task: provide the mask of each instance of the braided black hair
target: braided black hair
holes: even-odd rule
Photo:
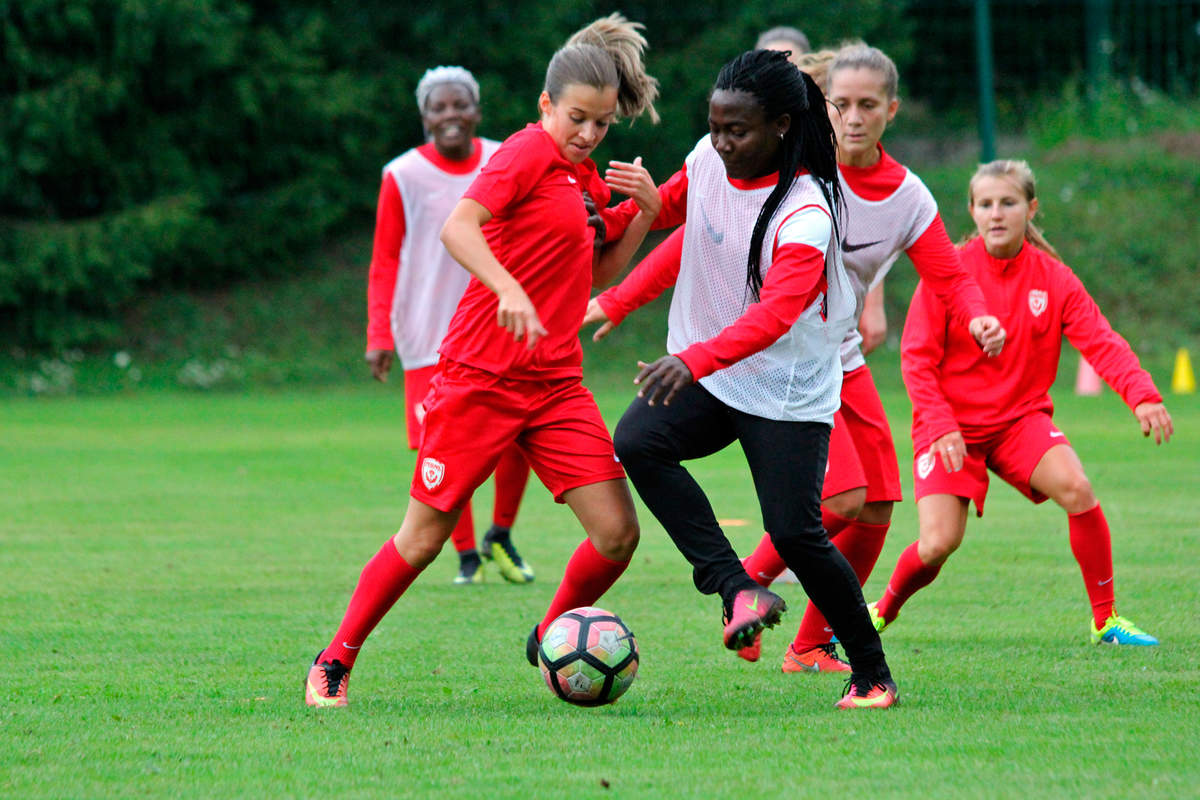
[[[773,120],[787,113],[792,121],[782,140],[779,157],[779,181],[762,206],[753,230],[747,264],[747,285],[756,302],[763,282],[761,271],[761,249],[770,221],[795,182],[798,172],[803,169],[813,175],[832,213],[834,240],[840,240],[838,218],[843,204],[838,176],[835,135],[825,107],[825,97],[812,78],[788,61],[786,51],[754,50],[743,53],[722,67],[713,90],[743,91],[753,95],[762,108],[766,119]]]

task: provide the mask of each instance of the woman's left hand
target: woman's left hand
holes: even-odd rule
[[[666,355],[649,364],[639,361],[638,365],[641,369],[634,381],[634,385],[639,385],[638,397],[647,398],[648,405],[653,406],[658,398],[662,397],[664,406],[668,404],[682,388],[695,382],[693,375],[682,359],[672,355]]]
[[[1006,338],[1006,332],[997,318],[993,316],[980,316],[969,320],[969,331],[986,354],[991,358],[1000,354]]]
[[[966,452],[965,440],[960,431],[956,430],[937,438],[929,448],[929,456],[940,457],[944,468],[948,474],[962,469]]]
[[[610,188],[627,195],[635,201],[641,211],[652,218],[657,217],[662,205],[661,197],[651,175],[642,165],[642,159],[639,155],[633,162],[610,161],[605,174],[605,182]]]
[[[1161,444],[1169,441],[1170,437],[1174,432],[1172,419],[1162,403],[1144,402],[1135,407],[1134,413],[1140,424],[1143,436],[1148,437],[1153,433],[1156,444]]]

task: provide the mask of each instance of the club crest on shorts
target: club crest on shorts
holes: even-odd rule
[[[1028,300],[1030,309],[1034,316],[1038,316],[1046,310],[1048,303],[1048,296],[1046,291],[1034,289],[1029,292]]]
[[[917,470],[918,476],[922,479],[927,478],[932,471],[935,461],[935,456],[930,452],[926,452],[919,457],[917,463]]]
[[[442,462],[427,456],[422,462],[421,471],[421,475],[422,481],[426,488],[431,491],[437,488],[441,484],[444,477],[445,470],[445,466]]]

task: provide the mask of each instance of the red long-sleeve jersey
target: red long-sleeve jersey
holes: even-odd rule
[[[913,407],[912,435],[915,449],[920,452],[939,437],[959,429],[968,443],[985,440],[1031,412],[1054,412],[1049,390],[1056,377],[1064,334],[1131,409],[1144,402],[1161,402],[1161,395],[1125,339],[1115,332],[1075,274],[1064,264],[1028,243],[1014,259],[995,259],[988,254],[981,239],[975,238],[959,249],[963,264],[982,289],[988,309],[997,316],[1008,333],[1002,354],[991,359],[984,354],[964,327],[952,324],[946,306],[921,281],[914,295],[902,336],[902,373]]]

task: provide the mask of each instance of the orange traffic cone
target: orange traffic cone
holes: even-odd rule
[[[1172,392],[1176,394],[1190,394],[1196,392],[1196,381],[1187,348],[1178,348],[1172,380]]]
[[[1095,396],[1101,394],[1103,386],[1100,378],[1088,361],[1081,356],[1079,361],[1075,389],[1076,394],[1082,396]]]

